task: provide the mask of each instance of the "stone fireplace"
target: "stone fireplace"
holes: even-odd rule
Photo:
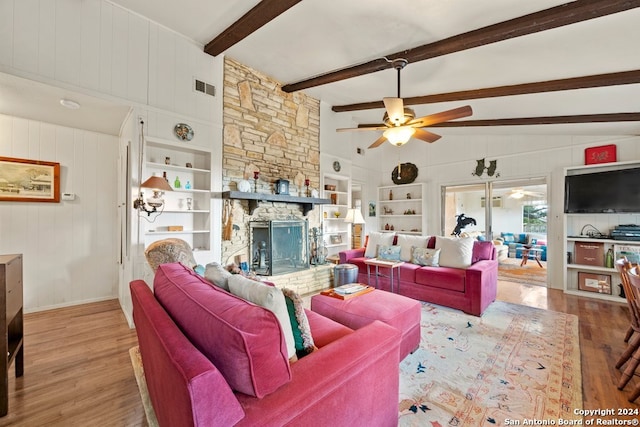
[[[257,193],[274,194],[274,183],[280,179],[288,180],[290,195],[303,197],[306,191],[305,180],[309,180],[309,189],[320,189],[320,102],[300,92],[286,93],[280,90],[281,83],[226,56],[224,65],[223,116],[222,191],[237,191],[240,180],[248,180]],[[251,223],[265,221],[304,221],[307,230],[320,226],[319,207],[306,212],[297,204],[261,200],[254,206],[246,200],[232,200],[233,231],[230,240],[223,240],[221,250],[222,262],[227,264],[241,257],[252,263],[255,250],[251,234]],[[270,274],[268,279],[280,287],[286,286],[304,294],[328,287],[331,282],[331,266],[327,265],[309,267],[307,263],[306,269],[274,275]],[[254,172],[259,172],[259,179],[254,181]],[[309,259],[307,250],[305,258]]]
[[[273,276],[302,271],[309,269],[308,232],[307,221],[301,220],[273,220],[269,221],[251,221],[249,225],[250,229],[251,269],[258,275]]]

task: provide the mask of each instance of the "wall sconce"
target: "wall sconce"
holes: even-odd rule
[[[153,192],[153,196],[147,199],[146,204],[141,190],[138,197],[135,201],[134,199],[133,207],[141,212],[146,212],[148,216],[158,211],[163,205],[164,201],[161,197],[163,191],[173,191],[165,179],[157,176],[152,176],[141,184],[139,188],[150,188]]]

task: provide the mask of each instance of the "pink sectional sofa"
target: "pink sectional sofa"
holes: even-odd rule
[[[355,331],[311,311],[306,311],[317,350],[293,363],[289,363],[285,340],[276,317],[272,312],[211,285],[191,270],[178,263],[162,264],[156,272],[153,293],[145,282],[137,279],[130,284],[133,303],[133,314],[150,398],[160,426],[210,426],[359,425],[397,425],[398,417],[400,331],[377,320]]]
[[[398,290],[394,279],[394,291],[402,295],[423,301],[458,309],[476,316],[481,316],[484,311],[496,298],[497,287],[498,262],[495,248],[492,242],[485,242],[475,241],[473,244],[472,263],[467,269],[444,267],[421,266],[407,262],[399,267],[400,275],[400,285]],[[368,283],[367,267],[364,262],[365,247],[340,252],[340,263],[355,264],[358,268],[358,280],[362,283]],[[387,290],[391,289],[388,278],[379,277],[380,288]],[[434,248],[436,239],[433,235],[428,242],[427,248]],[[373,282],[374,268],[371,268],[371,278]]]

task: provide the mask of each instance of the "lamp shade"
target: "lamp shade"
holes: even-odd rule
[[[165,179],[161,177],[153,176],[142,182],[141,187],[145,188],[149,188],[161,191],[173,191],[173,190]]]
[[[366,222],[365,221],[360,210],[358,209],[348,209],[344,222],[355,224],[363,224]]]

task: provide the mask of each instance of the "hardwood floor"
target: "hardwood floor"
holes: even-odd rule
[[[25,315],[25,376],[16,380],[12,366],[9,383],[10,397],[8,415],[0,419],[0,426],[147,426],[128,352],[137,342],[135,331],[129,329],[117,301],[114,300]],[[580,343],[582,358],[584,409],[638,408],[639,404],[628,403],[627,397],[640,379],[635,376],[622,392],[615,387],[621,374],[613,366],[625,347],[623,340],[628,324],[627,309],[625,305],[566,295],[559,291],[541,287],[499,281],[498,299],[510,302],[579,315],[580,321]]]
[[[138,344],[135,332],[129,328],[117,300],[103,302],[47,311],[25,315],[24,376],[16,379],[12,365],[9,377],[9,414],[0,419],[0,426],[146,426],[145,417],[129,356],[128,349]]]

